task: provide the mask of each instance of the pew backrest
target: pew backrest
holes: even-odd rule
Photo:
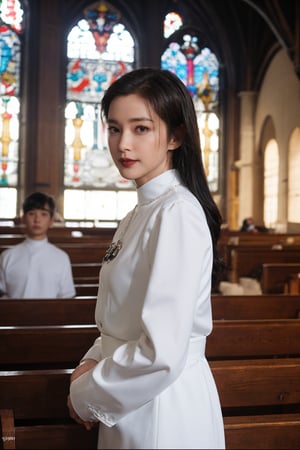
[[[300,430],[300,416],[299,412],[300,398],[299,384],[300,370],[300,359],[280,359],[249,361],[214,361],[209,363],[216,381],[224,418],[226,443],[227,449],[253,448],[281,448],[298,449]],[[67,448],[74,449],[96,448],[97,436],[97,427],[88,433],[83,427],[70,422],[66,405],[71,370],[57,369],[53,370],[33,370],[9,372],[0,372],[0,418],[2,422],[2,440],[5,445],[8,439],[14,439],[14,446],[6,446],[2,448],[30,448],[34,450],[41,448],[41,442],[47,442],[48,448],[55,449]],[[21,420],[27,425],[17,426]],[[9,428],[4,427],[9,422]]]
[[[298,318],[300,310],[300,295],[290,295],[286,294],[272,295],[231,295],[213,294],[211,298],[212,304],[213,319],[218,320],[224,319],[231,320],[238,319],[242,320],[257,319],[287,319]]]
[[[70,258],[71,264],[76,263],[101,263],[109,245],[110,244],[103,242],[98,243],[93,243],[95,244],[87,243],[78,244],[74,243],[63,243],[56,245],[63,250],[68,254]],[[5,250],[13,246],[6,244],[0,245],[0,253]]]
[[[299,319],[260,319],[256,320],[215,320],[213,324],[213,330],[207,339],[206,354],[209,360],[226,359],[247,359],[261,357],[276,357],[291,356],[295,357],[300,356],[300,323]]]
[[[0,299],[0,326],[76,325],[95,324],[95,316],[96,296],[93,296],[78,296],[74,298],[32,299]],[[299,318],[300,308],[300,295],[290,295],[286,294],[274,295],[229,295],[213,294],[211,298],[212,304],[213,320],[244,320],[267,319],[292,319]]]
[[[84,297],[56,299],[0,299],[0,326],[24,326],[63,325],[74,325],[95,324],[95,319],[94,315],[96,303],[96,296],[90,297]]]
[[[299,262],[293,263],[266,263],[262,264],[262,273],[261,282],[262,292],[266,294],[271,293],[284,293],[287,287],[290,275],[300,272],[300,255],[299,258]]]
[[[78,283],[76,282],[74,286],[75,286],[76,296],[97,296],[98,292],[98,288],[99,286],[98,282],[96,283],[90,283],[91,280],[85,280],[89,282]],[[85,281],[84,280],[80,280],[83,281]]]
[[[62,325],[60,326],[14,326],[0,327],[0,369],[7,370],[29,368],[52,368],[60,366],[66,368],[75,367],[79,361],[100,334],[96,325]],[[212,333],[207,337],[206,356],[210,360],[243,359],[285,357],[300,357],[300,319],[279,319],[277,320],[218,320],[214,321]]]
[[[252,277],[261,280],[262,272],[262,265],[265,263],[299,263],[300,257],[300,246],[298,245],[274,248],[270,248],[269,246],[242,246],[229,246],[230,255],[228,263],[228,277],[230,282],[238,282],[240,277]]]
[[[68,368],[74,368],[99,335],[96,325],[62,325],[60,326],[21,326],[17,327],[13,326],[0,327],[0,370],[20,370],[26,368],[53,368],[57,367]]]
[[[77,424],[70,419],[67,407],[67,399],[69,388],[71,370],[57,369],[57,370],[13,371],[0,372],[0,418],[2,427],[2,444],[4,449],[24,449],[39,450],[43,448],[60,449],[86,449],[97,448],[98,426],[87,432],[84,427]]]

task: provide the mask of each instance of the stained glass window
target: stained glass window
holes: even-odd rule
[[[212,192],[216,192],[219,188],[219,119],[217,111],[218,104],[219,82],[219,65],[216,57],[208,47],[199,48],[197,36],[187,34],[182,37],[182,42],[171,42],[161,57],[161,67],[175,73],[186,85],[193,99],[197,114],[203,154],[203,159],[209,185]]]
[[[123,190],[128,199],[128,209],[136,201],[131,198],[136,195],[133,183],[122,178],[114,165],[107,146],[106,130],[100,119],[100,103],[104,92],[111,83],[125,73],[132,70],[134,65],[134,42],[129,32],[123,24],[119,13],[107,3],[101,2],[84,10],[84,17],[73,27],[68,36],[67,54],[68,60],[66,83],[67,83],[67,99],[65,111],[65,176],[64,217],[70,220],[75,219],[98,220],[117,220],[124,208],[120,205],[118,191]],[[107,204],[111,207],[104,213],[103,204]],[[86,207],[90,201],[94,208]]]
[[[23,31],[22,27],[23,11],[19,0],[0,0],[0,165],[0,217],[3,219],[16,217],[16,209],[18,178],[19,146],[19,122],[20,100],[19,96],[20,78],[21,50],[20,35]]]
[[[177,30],[182,26],[182,20],[180,15],[175,12],[171,12],[166,15],[164,22],[164,37],[167,38],[170,36]]]

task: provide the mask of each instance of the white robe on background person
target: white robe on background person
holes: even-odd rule
[[[101,271],[98,297],[95,316],[101,335],[82,359],[92,358],[98,361],[94,369],[85,373],[71,383],[70,396],[75,411],[85,421],[100,420],[98,444],[98,449],[225,449],[223,420],[218,394],[211,371],[205,356],[205,342],[212,329],[211,293],[212,246],[210,234],[204,213],[197,199],[181,184],[176,170],[169,170],[138,188],[138,207],[121,222],[113,241],[120,239],[123,245],[115,259],[103,263]]]
[[[26,238],[23,242],[3,251],[0,256],[0,292],[3,292],[5,298],[70,298],[76,295],[70,259],[67,253],[50,243],[47,238],[40,240],[34,240]]]

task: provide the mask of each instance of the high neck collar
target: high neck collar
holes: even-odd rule
[[[144,205],[155,200],[173,187],[177,185],[181,184],[180,177],[178,173],[175,169],[171,169],[166,171],[154,178],[149,181],[137,189],[138,205]]]
[[[26,237],[26,241],[25,241],[28,246],[32,249],[38,249],[40,248],[48,242],[48,238],[47,237],[43,239],[37,240],[32,239],[28,237]]]

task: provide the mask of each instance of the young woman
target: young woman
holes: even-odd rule
[[[202,162],[196,115],[191,97],[183,83],[172,73],[157,69],[143,68],[128,73],[111,85],[102,100],[102,110],[108,125],[109,146],[112,157],[122,176],[136,182],[138,202],[134,210],[122,220],[104,260],[100,275],[98,300],[95,315],[101,335],[86,354],[72,375],[68,404],[71,417],[88,428],[100,420],[98,449],[219,449],[225,447],[223,422],[218,394],[205,354],[206,337],[212,332],[211,288],[221,268],[216,246],[220,230],[221,217],[209,191]]]

